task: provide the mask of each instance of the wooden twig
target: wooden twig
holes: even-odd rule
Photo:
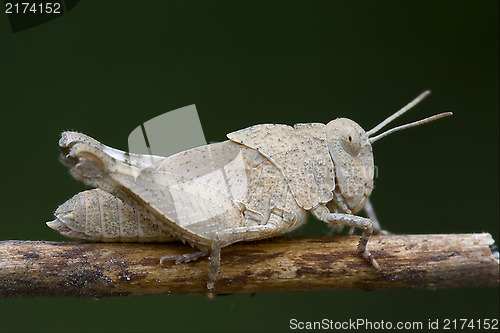
[[[476,234],[422,235],[399,235],[377,236],[370,238],[369,249],[381,266],[382,271],[377,271],[357,255],[356,248],[359,237],[299,238],[284,238],[237,244],[223,249],[221,271],[216,286],[216,292],[224,294],[248,292],[261,292],[307,290],[405,288],[434,288],[488,286],[499,286],[499,262],[493,256],[489,247],[494,241],[489,233]],[[195,250],[181,244],[128,244],[15,241],[0,241],[0,297],[64,296],[69,297],[95,297],[125,295],[178,294],[205,293],[209,262],[206,258],[194,262],[178,264],[168,261],[159,266],[160,257],[167,255],[181,255]]]

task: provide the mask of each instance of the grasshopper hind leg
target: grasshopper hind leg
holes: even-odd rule
[[[164,261],[174,261],[176,265],[177,264],[191,262],[196,261],[207,256],[208,256],[208,252],[200,251],[198,252],[188,253],[180,255],[170,255],[162,256],[160,259],[160,266],[162,266]]]

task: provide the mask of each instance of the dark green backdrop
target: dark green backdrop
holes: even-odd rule
[[[499,132],[499,30],[498,1],[290,1],[256,2],[202,1],[81,1],[73,10],[50,22],[12,34],[6,15],[0,12],[0,94],[2,158],[2,216],[0,239],[65,240],[45,225],[58,205],[86,187],[72,179],[58,160],[57,140],[61,131],[71,129],[84,132],[111,146],[126,150],[128,133],[144,121],[170,110],[191,104],[197,106],[208,142],[225,140],[225,133],[259,123],[325,122],[342,115],[356,121],[368,130],[425,89],[432,89],[433,93],[424,103],[398,121],[398,125],[449,109],[456,114],[450,118],[388,137],[373,145],[378,174],[372,199],[383,226],[396,233],[442,233],[491,232],[498,241],[499,231]],[[312,320],[327,318],[339,321],[361,318],[390,321],[410,320],[421,321],[438,318],[499,318],[498,288],[476,288],[429,291],[418,290],[301,292],[218,297],[213,303],[200,296],[136,297],[100,299],[0,299],[0,331],[108,331],[125,332],[158,331],[288,331],[289,319]],[[296,234],[317,235],[327,231],[319,222],[312,221]]]

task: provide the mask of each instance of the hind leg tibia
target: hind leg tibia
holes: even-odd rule
[[[164,261],[174,261],[176,265],[177,264],[191,262],[196,261],[206,256],[208,256],[208,252],[198,251],[200,252],[185,253],[187,254],[177,255],[170,255],[162,256],[160,259],[160,266],[162,266]]]

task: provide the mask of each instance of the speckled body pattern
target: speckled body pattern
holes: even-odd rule
[[[163,226],[126,203],[105,191],[98,189],[93,189],[78,193],[59,207],[54,214],[56,217],[55,221],[47,222],[48,226],[58,231],[63,235],[71,238],[102,242],[166,242],[174,240],[174,239]]]
[[[70,237],[101,241],[161,241],[173,238],[185,241],[211,255],[212,264],[208,287],[212,290],[219,267],[220,248],[239,241],[267,238],[291,231],[306,222],[309,211],[324,221],[372,229],[371,221],[351,214],[362,208],[372,189],[372,179],[356,174],[355,182],[361,181],[362,192],[352,192],[351,179],[344,177],[346,186],[336,186],[334,164],[329,151],[343,148],[347,143],[337,143],[338,139],[347,142],[356,135],[357,128],[339,136],[338,128],[348,120],[338,119],[328,124],[298,124],[294,127],[272,124],[255,126],[229,134],[229,141],[198,147],[167,157],[128,154],[106,146],[83,134],[72,132],[64,132],[60,141],[63,163],[69,166],[74,177],[89,185],[100,188],[107,192],[92,192],[79,194],[60,207],[56,213],[57,219],[48,225]],[[370,144],[365,151],[357,151],[354,160],[368,158],[369,166],[373,167]],[[134,218],[117,218],[116,209],[113,216],[112,207],[130,207],[128,211]],[[327,203],[334,212],[348,215],[350,219],[329,221]],[[341,168],[351,167],[354,162],[345,160]],[[118,234],[117,229],[120,224],[134,226],[129,228],[122,226]],[[139,221],[141,217],[146,221],[143,226]],[[98,208],[94,211],[89,208],[93,205]],[[80,213],[85,206],[85,214]],[[329,133],[336,137],[328,138]]]
[[[61,161],[70,168],[72,176],[86,184],[107,191],[85,194],[86,204],[82,204],[83,193],[62,205],[56,213],[57,219],[48,225],[71,237],[105,241],[160,241],[173,239],[182,240],[199,249],[201,254],[209,254],[211,262],[207,285],[209,293],[213,292],[220,265],[220,251],[222,247],[241,241],[268,238],[291,231],[304,224],[310,211],[319,220],[329,224],[363,229],[358,248],[359,254],[378,269],[378,264],[366,249],[367,240],[374,230],[381,231],[368,198],[373,190],[374,165],[371,143],[394,131],[414,126],[452,114],[442,114],[392,129],[373,138],[368,137],[405,112],[430,93],[426,91],[409,104],[367,133],[357,123],[345,118],[336,119],[325,125],[316,123],[289,125],[269,124],[258,125],[228,134],[228,141],[197,147],[167,157],[131,154],[108,147],[82,133],[64,132],[60,138]],[[132,218],[117,218],[117,207],[128,212]],[[364,208],[369,218],[353,215]],[[77,212],[86,206],[86,215]],[[100,207],[92,213],[92,205]],[[118,226],[127,222],[131,227]]]

